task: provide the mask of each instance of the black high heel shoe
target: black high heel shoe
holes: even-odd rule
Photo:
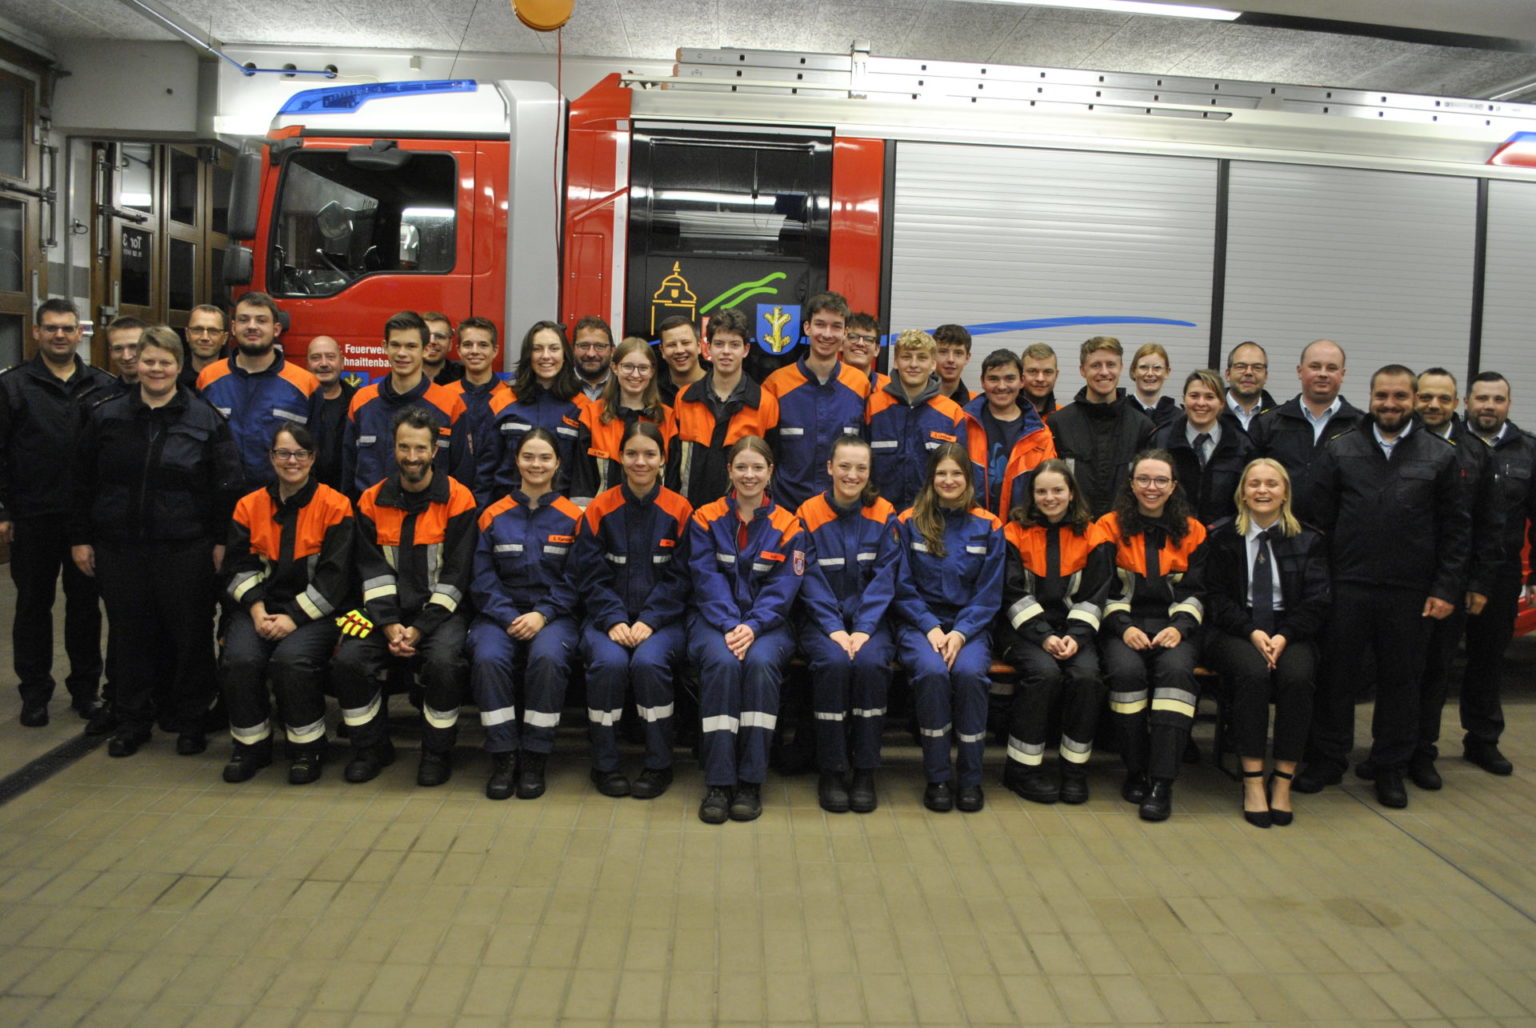
[[[1270,807],[1270,819],[1275,826],[1286,826],[1292,824],[1294,817],[1294,812],[1289,810],[1282,811]],[[1273,779],[1278,777],[1289,781],[1293,779],[1293,774],[1275,770],[1265,784],[1266,800],[1272,794]]]
[[[1270,828],[1273,821],[1273,812],[1268,809],[1261,811],[1250,811],[1243,808],[1243,818],[1251,825],[1258,828],[1266,829]],[[1256,778],[1264,777],[1264,772],[1260,771],[1243,771],[1243,779]],[[1265,790],[1267,802],[1268,789],[1267,785]]]

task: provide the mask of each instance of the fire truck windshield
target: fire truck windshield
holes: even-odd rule
[[[456,161],[449,154],[417,153],[403,167],[392,169],[363,168],[348,161],[346,151],[311,149],[292,153],[285,162],[273,224],[272,266],[269,277],[278,296],[335,296],[361,277],[379,273],[444,274],[453,270],[455,255],[455,209]]]

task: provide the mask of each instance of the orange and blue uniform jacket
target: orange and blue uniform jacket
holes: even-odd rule
[[[984,496],[986,455],[985,434],[957,403],[939,394],[939,381],[936,375],[914,401],[909,401],[899,381],[893,381],[870,397],[866,411],[866,420],[873,458],[872,476],[882,495],[898,509],[904,509],[913,503],[923,484],[929,451],[946,442],[957,443],[967,449],[974,469],[978,496]]]
[[[479,386],[461,378],[443,384],[444,388],[460,397],[465,404],[465,413],[461,421],[461,429],[467,440],[471,461],[476,461],[490,444],[489,431],[491,424],[491,403],[509,391],[511,387],[503,380],[494,376],[489,382]],[[467,484],[474,488],[473,482]]]
[[[313,427],[321,397],[318,380],[307,370],[286,360],[280,351],[275,350],[276,359],[268,369],[253,374],[238,367],[234,357],[218,361],[204,368],[197,378],[196,390],[228,419],[239,452],[248,488],[274,480],[274,473],[268,455],[277,426],[289,421]]]
[[[625,483],[600,493],[587,507],[578,533],[573,568],[588,621],[604,634],[615,625],[642,622],[654,630],[680,620],[684,614],[690,586],[688,571],[688,525],[693,512],[685,499],[658,483],[647,497],[636,496]]]
[[[348,414],[342,454],[342,482],[355,496],[396,472],[394,444],[390,426],[396,412],[408,406],[418,406],[429,413],[438,426],[438,450],[433,466],[439,474],[450,475],[467,487],[471,486],[473,470],[467,437],[460,427],[466,409],[461,397],[422,375],[420,383],[405,393],[396,393],[388,377],[358,390],[354,396]]]
[[[800,596],[801,604],[813,624],[825,634],[842,631],[872,634],[879,628],[895,595],[901,556],[894,509],[888,501],[878,498],[871,504],[839,507],[827,492],[807,500],[797,511],[810,539],[814,559],[809,560]]]
[[[232,520],[224,567],[231,575],[227,588],[228,597],[248,610],[261,601],[269,614],[286,614],[298,625],[331,617],[347,603],[351,590],[355,525],[352,504],[343,494],[312,479],[288,500],[280,500],[276,483],[250,493],[238,500]]]
[[[682,389],[673,408],[677,424],[677,436],[669,450],[665,485],[682,495],[696,508],[723,497],[729,489],[727,470],[727,450],[739,439],[748,435],[760,436],[775,446],[778,440],[772,435],[780,422],[777,399],[744,374],[735,395],[725,405],[718,420],[707,391],[711,388],[711,374]]]
[[[693,583],[693,606],[707,625],[724,634],[739,624],[745,624],[757,635],[785,626],[804,577],[807,561],[813,558],[805,532],[797,518],[766,496],[750,522],[743,523],[737,515],[735,497],[731,494],[695,510],[689,526],[689,562]]]
[[[1188,530],[1182,541],[1176,545],[1162,527],[1150,527],[1137,535],[1125,536],[1116,513],[1110,512],[1094,523],[1106,542],[1113,547],[1115,566],[1104,611],[1103,631],[1118,638],[1141,617],[1167,618],[1185,639],[1191,639],[1204,620],[1204,608],[1193,558],[1207,534],[1203,525],[1195,518],[1186,518]]]
[[[542,428],[554,435],[559,465],[553,485],[556,492],[570,497],[583,507],[597,491],[584,472],[589,463],[583,458],[590,446],[587,431],[580,418],[587,400],[579,391],[576,398],[565,400],[535,383],[525,396],[510,388],[491,399],[486,449],[475,457],[475,491],[482,504],[521,486],[515,458],[516,449],[525,432],[535,428]]]
[[[1113,569],[1113,551],[1097,523],[1090,523],[1080,535],[1066,522],[1050,525],[1028,525],[1009,520],[1003,532],[1008,545],[1005,567],[1002,616],[997,625],[996,640],[1002,652],[1025,641],[1040,646],[1053,635],[1075,637],[1080,644],[1092,643],[1100,629]]]
[[[808,368],[803,357],[793,364],[779,368],[762,384],[763,391],[774,395],[778,406],[778,434],[773,491],[786,506],[797,508],[827,488],[830,480],[826,468],[833,441],[843,434],[861,434],[864,423],[864,412],[872,390],[869,376],[838,360],[825,384]]]
[[[607,405],[603,399],[589,402],[582,407],[581,420],[588,433],[589,443],[586,458],[590,466],[588,473],[597,490],[609,489],[619,485],[624,479],[621,442],[628,425],[636,421],[646,421],[656,424],[663,438],[663,459],[670,449],[677,433],[676,417],[671,407],[660,403],[655,418],[644,411],[620,406],[610,420],[604,423],[602,417]]]
[[[963,408],[980,432],[981,452],[984,458],[979,468],[985,479],[984,492],[978,492],[978,496],[993,513],[1005,520],[1014,505],[1022,505],[1028,501],[1033,470],[1042,462],[1056,456],[1054,436],[1026,397],[1019,404],[1023,421],[1020,437],[1006,453],[991,454],[982,417],[988,402],[986,395],[981,393]],[[999,502],[993,507],[991,501],[995,493],[1000,496]]]
[[[577,606],[577,593],[569,578],[570,557],[582,511],[566,498],[550,492],[534,504],[520,491],[514,491],[488,506],[479,517],[471,593],[480,616],[504,628],[525,613],[538,612],[548,621],[573,616]]]
[[[912,520],[914,512],[910,507],[898,516],[903,565],[893,606],[905,622],[924,634],[935,627],[960,633],[968,642],[989,631],[1001,604],[1006,548],[1001,523],[981,506],[963,510],[940,508],[944,521],[944,555],[934,554]]]
[[[476,535],[476,505],[468,488],[446,475],[434,474],[426,490],[414,493],[402,489],[398,474],[365,489],[356,507],[357,529],[356,555],[365,611],[376,626],[402,624],[428,635],[463,608],[469,590]]]

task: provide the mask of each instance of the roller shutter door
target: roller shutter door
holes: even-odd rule
[[[1492,180],[1489,186],[1489,218],[1482,346],[1480,368],[1503,373],[1510,382],[1512,393],[1511,419],[1527,431],[1536,431],[1536,184]]]

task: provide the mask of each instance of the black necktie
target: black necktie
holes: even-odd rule
[[[1193,446],[1197,456],[1199,464],[1202,469],[1206,466],[1207,460],[1207,455],[1205,447],[1211,438],[1210,433],[1202,432],[1197,434],[1193,442]]]
[[[1270,541],[1278,526],[1261,533],[1256,539],[1258,550],[1254,560],[1252,576],[1252,612],[1255,626],[1267,634],[1273,634],[1276,627],[1273,599],[1274,581]]]

